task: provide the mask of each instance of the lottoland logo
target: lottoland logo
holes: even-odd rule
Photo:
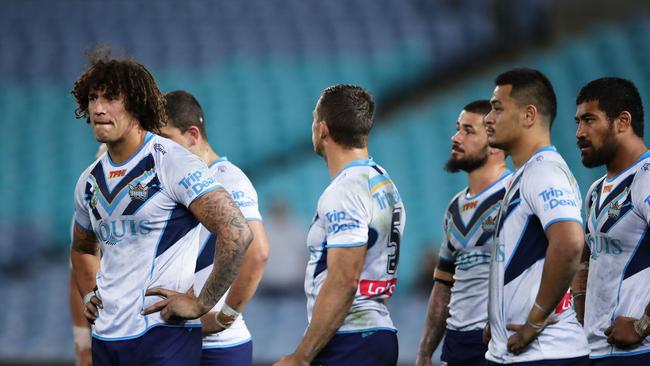
[[[328,222],[327,229],[328,234],[334,234],[358,228],[360,227],[360,222],[357,220],[350,217],[346,212],[342,211],[332,210],[334,211],[327,212],[325,216]]]
[[[622,244],[620,240],[611,238],[606,236],[598,235],[588,234],[586,240],[590,250],[590,254],[592,259],[596,260],[602,255],[620,255],[623,251]]]
[[[101,221],[97,222],[97,227],[95,231],[98,239],[109,245],[115,245],[121,242],[124,237],[128,236],[135,237],[148,235],[152,231],[151,222],[148,220],[129,220],[121,219],[123,220]]]
[[[550,188],[539,193],[538,196],[543,200],[544,204],[544,211],[552,210],[560,206],[568,206],[577,207],[577,203],[570,193],[566,192],[565,190],[553,188]]]
[[[187,190],[188,195],[190,198],[199,195],[205,189],[214,183],[214,179],[212,177],[208,177],[202,180],[202,171],[195,171],[188,174],[179,181],[177,184]]]

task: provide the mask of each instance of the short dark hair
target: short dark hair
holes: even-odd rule
[[[339,84],[327,88],[322,92],[319,104],[316,112],[318,121],[325,121],[327,125],[333,140],[337,143],[349,147],[363,148],[367,146],[368,142],[368,136],[372,127],[374,111],[375,105],[372,96],[365,90],[359,86],[347,84]]]
[[[552,125],[557,113],[557,99],[551,83],[547,77],[541,72],[537,70],[528,68],[517,68],[505,72],[499,75],[495,80],[495,85],[512,85],[510,96],[517,101],[519,105],[535,105],[539,113],[548,118],[549,129]]]
[[[207,137],[205,127],[205,120],[204,113],[201,106],[194,96],[188,92],[181,90],[176,90],[166,93],[164,96],[166,103],[165,107],[167,116],[167,123],[177,128],[183,133],[191,126],[196,126],[200,132],[201,136],[207,140]]]
[[[88,108],[90,91],[102,91],[109,97],[115,97],[121,94],[124,98],[125,109],[137,119],[144,130],[158,132],[165,122],[164,100],[153,77],[145,67],[132,59],[126,59],[110,58],[110,49],[100,48],[89,54],[91,66],[87,68],[75,83],[71,92],[78,104],[74,114],[78,118],[86,118],[86,122],[90,122]]]
[[[640,94],[638,90],[631,80],[615,77],[604,77],[592,81],[581,88],[576,98],[576,105],[592,101],[598,101],[598,108],[604,112],[610,121],[616,118],[624,111],[629,112],[632,117],[631,125],[634,133],[639,137],[643,137],[644,133],[644,115],[642,101]]]
[[[489,100],[477,100],[472,102],[471,102],[464,106],[462,110],[472,113],[479,114],[484,116],[488,114],[491,110],[491,104]]]

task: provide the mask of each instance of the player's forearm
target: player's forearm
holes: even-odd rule
[[[294,354],[310,362],[324,348],[340,327],[348,313],[354,299],[357,290],[358,282],[358,278],[354,278],[346,277],[330,272],[321,289],[314,306],[311,322],[307,331],[300,344],[297,348]]]
[[[429,300],[425,328],[420,343],[418,351],[419,355],[425,357],[431,357],[433,353],[438,346],[445,332],[446,326],[446,321],[448,317],[448,306],[450,299],[451,289],[449,285],[436,281],[433,287]]]
[[[77,290],[82,297],[93,290],[96,284],[96,276],[99,269],[99,256],[91,254],[83,253],[74,250],[71,252],[72,274]]]
[[[254,239],[245,254],[239,273],[233,282],[225,302],[238,312],[242,312],[246,304],[254,295],[263,276],[269,253],[269,247],[267,238],[261,223],[249,223],[254,232]],[[261,231],[256,226],[256,225],[261,226]]]
[[[214,267],[207,280],[198,298],[198,304],[203,314],[210,310],[223,295],[238,274],[245,253],[253,238],[253,234],[241,212],[227,191],[221,188],[200,197],[190,204],[190,210],[209,231],[217,235],[219,244],[211,243],[207,245],[216,245],[216,251],[214,261]]]
[[[565,295],[577,271],[583,246],[583,240],[573,240],[569,237],[564,240],[555,242],[549,241],[548,248],[546,254],[540,287],[536,299],[536,303],[550,314]],[[539,318],[542,314],[537,314],[534,318]],[[538,322],[541,319],[533,319]]]
[[[588,274],[589,264],[589,249],[585,245],[578,269],[571,284],[574,307],[578,321],[582,323],[584,319],[585,304]]]
[[[73,325],[78,327],[82,327],[89,328],[89,324],[87,319],[83,314],[83,307],[82,298],[78,289],[74,278],[71,272],[69,283],[69,300],[70,312]]]

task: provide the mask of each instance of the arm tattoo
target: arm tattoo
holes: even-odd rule
[[[72,250],[76,251],[83,254],[97,255],[99,247],[96,235],[91,231],[87,231],[82,229],[79,225],[75,223],[73,230],[73,235]]]
[[[206,282],[199,296],[199,302],[203,306],[212,308],[226,291],[238,273],[246,251],[253,238],[252,232],[238,207],[229,194],[225,189],[220,188],[201,197],[190,204],[190,210],[209,231],[217,235],[219,244],[216,250],[213,269]]]

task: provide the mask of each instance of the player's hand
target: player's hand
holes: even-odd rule
[[[92,366],[92,355],[91,350],[92,349],[88,348],[83,350],[78,350],[76,351],[76,355],[75,366]]]
[[[98,309],[103,308],[103,304],[101,300],[97,295],[93,295],[88,301],[84,303],[84,307],[83,314],[86,318],[90,324],[94,324],[94,321],[99,317]]]
[[[216,322],[216,317],[217,313],[213,312],[208,312],[201,317],[202,331],[203,334],[213,334],[221,332],[221,331],[226,330]]]
[[[488,322],[483,330],[482,336],[482,340],[485,345],[488,345],[491,339],[491,330],[490,323]]]
[[[415,365],[418,366],[430,366],[434,365],[432,363],[431,357],[423,354],[418,353],[416,359]]]
[[[634,323],[637,319],[629,317],[617,316],[612,325],[605,330],[604,334],[608,337],[607,342],[620,348],[629,348],[641,342],[644,338],[637,334],[634,328]]]
[[[181,322],[185,320],[196,319],[208,311],[202,307],[198,302],[192,288],[185,293],[178,292],[162,288],[154,288],[146,290],[145,296],[159,296],[165,299],[158,302],[144,309],[142,313],[144,315],[150,314],[155,312],[159,312],[162,319],[167,322],[174,323]]]
[[[278,362],[277,362],[272,366],[309,366],[310,362],[304,359],[302,359],[292,354],[292,355],[285,356],[281,358]]]
[[[558,319],[552,315],[545,321],[543,326],[541,329],[537,329],[530,325],[528,322],[524,324],[507,324],[506,329],[516,333],[509,337],[507,344],[508,351],[516,355],[522,353],[527,347],[543,330],[548,325],[557,323]]]

